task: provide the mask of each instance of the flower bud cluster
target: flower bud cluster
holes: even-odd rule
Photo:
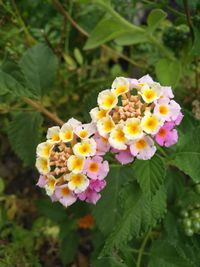
[[[183,227],[183,229],[186,235],[188,236],[192,236],[195,234],[200,234],[200,204],[198,203],[195,204],[190,206],[186,209],[181,211],[181,217],[180,222]]]

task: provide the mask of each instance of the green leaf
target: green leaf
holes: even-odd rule
[[[199,132],[200,128],[199,127],[195,129],[190,131],[189,131],[183,135],[181,137],[177,146],[177,150],[173,155],[174,161],[173,159],[172,164],[179,168],[182,171],[186,174],[190,176],[195,182],[199,182],[200,180],[200,170],[199,166],[200,160],[200,137]]]
[[[50,199],[46,199],[42,200],[41,199],[36,202],[36,205],[40,213],[51,219],[53,221],[57,222],[67,221],[67,217],[66,210],[63,206],[58,203],[52,203]]]
[[[150,31],[154,31],[159,25],[167,16],[167,13],[165,12],[161,9],[155,9],[151,11],[147,19],[148,29]]]
[[[148,38],[144,33],[138,32],[129,32],[124,34],[123,34],[120,36],[116,38],[115,37],[115,42],[119,45],[123,46],[125,45],[129,45],[141,43],[148,42]]]
[[[145,160],[136,160],[133,165],[133,170],[136,178],[143,192],[151,196],[151,195],[155,194],[158,189],[160,188],[164,181],[166,173],[166,170],[165,165],[162,159],[155,155],[152,159],[144,161]]]
[[[116,258],[112,257],[104,257],[100,259],[95,259],[97,260],[93,261],[93,266],[98,267],[103,267],[101,266],[110,267],[126,267],[128,266],[124,263],[117,260]]]
[[[193,26],[194,32],[194,42],[192,50],[192,52],[194,55],[198,55],[199,57],[200,53],[200,44],[199,46],[200,42],[200,32],[199,27]]]
[[[57,59],[51,50],[46,45],[42,44],[37,44],[31,48],[27,50],[27,51],[23,56],[20,62],[20,66],[24,75],[27,85],[27,86],[35,95],[40,96],[46,94],[48,94],[54,80],[56,74],[57,66]]]
[[[162,267],[192,267],[191,262],[190,262],[178,253],[175,247],[167,241],[165,240],[156,240],[158,241],[154,241],[151,250],[149,267],[153,267],[157,266]]]
[[[105,254],[112,253],[113,248],[118,249],[126,244],[133,236],[138,237],[140,233],[148,230],[148,228],[154,226],[157,220],[160,220],[163,216],[165,212],[166,208],[166,194],[164,189],[162,187],[155,195],[152,200],[144,193],[143,194],[138,185],[135,183],[127,187],[123,197],[124,201],[123,211],[120,212],[120,217],[113,231],[109,236],[106,242],[102,253]]]
[[[77,231],[70,231],[62,240],[60,246],[60,253],[61,259],[64,265],[68,264],[72,262],[77,251],[79,238]]]
[[[5,184],[3,178],[0,177],[0,194],[2,194],[5,188]]]
[[[104,18],[100,21],[92,32],[86,43],[84,47],[84,49],[91,49],[97,47],[102,44],[112,40],[121,35],[130,31],[129,27],[128,29],[119,21],[113,18],[106,18],[108,17]]]
[[[29,113],[18,113],[13,119],[8,128],[8,137],[12,147],[16,154],[23,160],[25,165],[34,165],[35,161],[35,152],[37,144],[40,142],[40,130],[42,122],[42,118],[40,114],[36,112],[31,112]]]
[[[79,49],[77,48],[75,48],[74,51],[74,56],[76,60],[79,64],[80,65],[82,65],[84,60],[82,55]]]
[[[0,71],[0,95],[3,95],[8,93],[18,97],[21,96],[31,96],[30,92],[23,87],[17,80],[10,75],[2,71]]]
[[[180,61],[176,60],[177,61],[172,61],[168,59],[161,59],[156,63],[155,70],[156,74],[159,81],[162,85],[167,85],[176,86],[181,76],[181,65]]]
[[[101,198],[93,209],[93,214],[95,218],[97,225],[104,234],[106,234],[110,233],[120,216],[118,211],[119,205],[119,194],[122,187],[128,180],[133,179],[133,174],[132,169],[131,167],[115,166],[111,166],[110,169],[109,173],[106,179],[107,183],[107,187],[103,190]],[[109,202],[109,209],[107,209],[108,204]],[[107,210],[106,212],[104,211]]]

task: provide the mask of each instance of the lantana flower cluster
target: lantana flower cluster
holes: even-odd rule
[[[58,201],[66,207],[74,203],[78,199],[95,204],[101,196],[100,191],[105,187],[106,183],[104,178],[108,175],[109,167],[108,162],[103,159],[102,156],[107,151],[103,152],[102,149],[98,154],[98,147],[99,137],[95,136],[96,130],[94,123],[84,124],[72,118],[65,123],[61,128],[57,126],[48,129],[46,142],[41,143],[37,146],[36,155],[37,153],[36,166],[40,173],[40,177],[37,185],[45,189],[47,194],[51,197],[52,201]]]
[[[100,191],[107,185],[105,179],[109,171],[109,164],[103,157],[109,151],[114,153],[116,159],[122,164],[127,164],[131,162],[136,158],[142,160],[148,160],[155,154],[158,145],[168,147],[174,145],[178,139],[178,134],[176,128],[180,123],[183,117],[179,104],[173,100],[174,96],[171,87],[163,86],[156,82],[148,75],[137,80],[121,77],[117,77],[112,84],[111,89],[107,89],[100,92],[97,99],[98,106],[90,110],[91,122],[86,124],[72,118],[65,123],[62,127],[55,126],[48,129],[46,141],[38,145],[36,153],[37,153],[36,166],[40,174],[40,177],[37,185],[45,189],[47,194],[51,197],[52,201],[58,201],[66,207],[74,203],[77,199],[95,204],[101,197]]]
[[[108,140],[111,147],[111,151],[116,154],[116,158],[120,163],[125,164],[132,162],[136,158],[142,160],[148,160],[156,153],[156,142],[158,145],[168,147],[176,143],[178,139],[178,134],[175,128],[181,121],[183,117],[180,106],[178,103],[173,100],[174,96],[171,87],[163,86],[156,82],[148,75],[147,75],[138,80],[121,77],[116,78],[112,84],[111,89],[107,89],[100,92],[97,100],[98,106],[94,108],[90,111],[92,122],[96,124],[99,135]]]

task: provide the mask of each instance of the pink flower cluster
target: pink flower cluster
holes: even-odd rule
[[[96,128],[93,123],[85,124],[73,119],[71,119],[61,127],[53,127],[48,129],[47,136],[47,141],[38,145],[37,152],[36,166],[40,174],[40,175],[37,185],[40,187],[45,189],[47,194],[51,197],[52,201],[59,201],[63,206],[68,207],[78,200],[85,201],[94,204],[99,200],[101,196],[100,192],[106,185],[105,177],[106,177],[109,171],[109,166],[107,161],[101,157],[110,149],[96,132]]]
[[[148,75],[147,75],[137,80],[117,76],[110,88],[100,92],[97,100],[98,106],[94,108],[90,111],[92,122],[96,124],[99,135],[108,140],[111,150],[115,155],[116,159],[122,164],[127,164],[131,162],[136,158],[142,160],[147,160],[154,156],[157,149],[156,144],[167,147],[174,145],[178,139],[178,134],[175,127],[180,124],[183,117],[180,106],[177,102],[174,101],[174,96],[171,87],[163,86],[156,82]]]
[[[113,153],[118,161],[122,164],[127,164],[131,162],[136,158],[142,160],[147,160],[154,156],[157,149],[157,145],[168,147],[174,145],[178,139],[178,133],[175,127],[180,124],[183,117],[179,104],[173,100],[174,96],[171,87],[162,86],[156,82],[148,75],[137,80],[121,77],[117,77],[112,84],[111,89],[107,89],[99,93],[97,101],[98,105],[90,111],[92,122],[84,124],[72,118],[60,127],[56,126],[49,128],[47,132],[47,140],[39,144],[37,148],[36,167],[39,171],[40,175],[37,185],[46,190],[47,195],[54,201],[58,201],[66,207],[71,205],[78,200],[85,201],[94,204],[99,200],[101,196],[100,192],[106,185],[106,177],[109,171],[109,163],[102,157],[108,152]]]

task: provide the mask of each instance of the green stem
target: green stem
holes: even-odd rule
[[[131,247],[130,251],[134,252],[132,253],[137,253],[137,254],[141,251],[137,249],[132,249]],[[150,255],[150,253],[146,252],[141,253],[144,255]]]
[[[165,152],[163,148],[158,145],[156,146],[158,150],[159,151],[160,151],[162,155],[166,158],[168,158],[168,156],[166,152]]]
[[[146,245],[151,233],[151,231],[149,231],[145,237],[143,241],[139,250],[138,256],[137,260],[136,267],[141,267],[141,265],[142,255],[144,254],[144,250]]]

